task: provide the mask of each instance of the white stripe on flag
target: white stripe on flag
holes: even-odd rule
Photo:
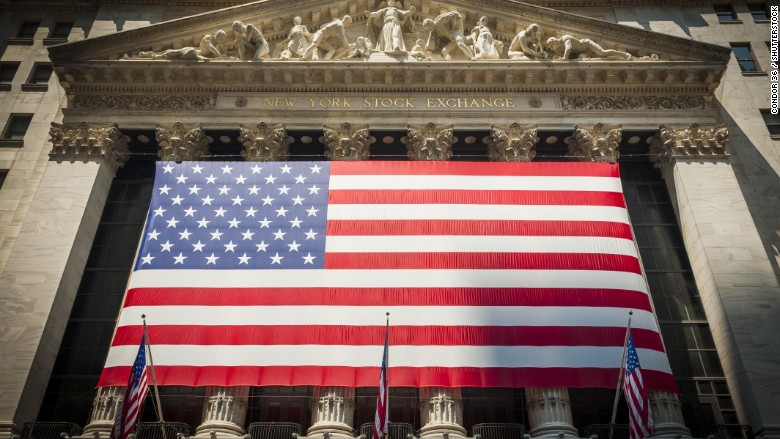
[[[557,176],[480,176],[458,175],[331,175],[329,186],[331,190],[412,190],[416,189],[427,190],[445,189],[450,190],[483,190],[487,191],[500,190],[533,191],[579,191],[622,192],[620,179],[612,177],[593,177],[579,176],[575,177]]]

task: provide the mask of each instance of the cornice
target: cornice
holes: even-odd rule
[[[238,6],[252,2],[248,0],[37,0],[0,0],[0,5],[8,9],[38,9],[42,7],[54,8],[73,5],[90,7],[94,8],[103,5],[125,4],[130,5],[157,5],[195,7],[223,7]],[[548,7],[601,7],[624,6],[704,6],[713,4],[713,0],[527,0],[526,3]],[[731,3],[727,0],[717,0],[718,4]]]

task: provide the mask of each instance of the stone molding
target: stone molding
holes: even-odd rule
[[[77,124],[64,124],[52,123],[49,134],[52,148],[49,154],[50,158],[59,162],[64,161],[90,161],[105,160],[114,173],[118,167],[122,167],[129,157],[128,143],[131,139],[127,136],[123,135],[116,124],[108,127],[92,127],[84,122]]]
[[[201,159],[203,155],[208,154],[208,146],[214,140],[206,135],[201,126],[186,126],[179,121],[169,128],[157,125],[156,130],[156,138],[159,146],[158,155],[159,159],[163,161],[196,161]]]
[[[248,404],[249,386],[221,387],[212,386],[207,388],[203,412],[203,420],[196,430],[196,436],[213,436],[212,433],[217,433],[238,436],[244,436],[244,431],[243,427]]]
[[[661,125],[658,132],[652,137],[650,149],[650,158],[656,167],[660,169],[676,160],[685,160],[689,161],[706,160],[728,161],[729,155],[727,149],[729,129],[724,125],[709,127],[702,127],[695,123],[686,128],[675,128],[665,125]]]
[[[431,122],[424,125],[408,125],[406,140],[404,142],[407,147],[407,153],[410,160],[443,161],[449,160],[452,156],[452,147],[455,142],[455,138],[453,134],[453,124],[447,124],[438,126]]]
[[[369,150],[370,146],[375,140],[369,133],[369,126],[365,124],[354,126],[347,122],[340,125],[323,125],[324,136],[319,140],[326,145],[325,155],[329,160],[340,161],[368,160],[370,154]]]
[[[569,147],[568,154],[583,161],[602,162],[608,162],[612,163],[616,162],[619,156],[618,148],[622,137],[622,126],[619,124],[612,124],[606,125],[598,122],[593,128],[577,125],[573,134],[567,141]]]
[[[287,135],[285,125],[281,124],[269,126],[265,122],[260,122],[254,130],[247,128],[242,124],[239,127],[240,133],[238,140],[244,147],[241,153],[242,157],[248,161],[285,161],[289,156],[289,145],[293,142],[293,138]]]
[[[325,436],[325,433],[342,435],[352,437],[352,426],[354,418],[355,404],[355,388],[341,387],[327,386],[329,387],[317,387],[314,394],[312,412],[312,425],[307,432],[308,437],[321,435]]]
[[[466,436],[466,431],[462,424],[462,417],[463,411],[461,395],[461,388],[455,388],[425,387],[419,389],[420,395],[420,413],[422,426],[420,430],[420,437],[436,436],[447,434],[461,436]]]
[[[508,125],[491,125],[492,130],[488,142],[488,154],[491,161],[524,162],[530,162],[535,157],[536,153],[534,149],[540,139],[537,134],[537,124],[521,125],[516,122]]]
[[[560,433],[566,436],[578,437],[578,431],[573,425],[570,400],[567,387],[536,388],[525,388],[531,437],[549,436],[558,438]]]
[[[561,109],[566,110],[584,111],[593,110],[632,110],[636,111],[647,110],[704,110],[709,108],[706,99],[701,96],[561,96]]]
[[[72,108],[132,110],[194,110],[213,109],[216,105],[216,95],[192,95],[184,94],[168,95],[164,94],[154,95],[146,95],[104,94],[100,95],[83,94],[73,97]]]

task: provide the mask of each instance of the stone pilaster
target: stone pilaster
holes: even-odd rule
[[[125,163],[129,156],[128,144],[130,138],[122,134],[117,125],[105,126],[91,126],[84,122],[77,124],[64,124],[53,123],[49,132],[52,148],[49,155],[52,160],[59,162],[67,161],[72,162],[76,161],[87,162],[91,161],[104,162],[114,172]]]
[[[287,135],[284,124],[269,126],[261,121],[254,130],[247,128],[242,124],[240,128],[239,142],[245,147],[241,154],[246,161],[283,161],[288,159],[289,155],[289,145],[293,142],[293,138]]]
[[[355,406],[355,389],[346,387],[332,387],[319,387],[315,389],[312,412],[312,425],[308,430],[307,434],[309,437],[316,436],[323,436],[327,433],[333,436],[349,437],[353,437],[352,428]]]
[[[463,409],[461,395],[461,390],[458,388],[451,388],[429,387],[431,388],[420,388],[420,410],[422,427],[419,434],[421,438],[448,434],[451,436],[466,436],[466,431],[462,424],[462,419]]]
[[[526,388],[525,392],[530,426],[530,436],[535,437],[558,437],[559,433],[570,436],[578,437],[578,431],[573,425],[568,389],[564,387],[552,387],[548,388]]]
[[[682,413],[681,404],[676,394],[662,391],[650,391],[648,394],[650,409],[652,413],[654,425],[654,430],[653,437],[691,437],[690,430],[685,427]]]
[[[759,437],[779,437],[780,413],[780,385],[773,365],[780,363],[780,354],[765,348],[780,332],[778,282],[743,194],[743,189],[730,164],[727,150],[728,130],[725,126],[703,127],[692,125],[688,127],[661,126],[651,143],[651,159],[662,172],[673,201],[693,273],[733,401],[741,423],[750,424]]]
[[[214,140],[206,135],[200,126],[187,126],[177,121],[172,127],[156,126],[156,137],[158,144],[158,155],[160,160],[165,161],[195,161],[200,160],[202,156],[208,153],[208,146]]]
[[[408,125],[406,141],[408,156],[410,160],[441,161],[445,161],[450,159],[452,155],[452,147],[455,142],[452,124],[442,125],[437,127],[434,123],[429,123],[425,125]]]
[[[343,161],[368,160],[369,156],[369,152],[370,144],[374,142],[374,138],[370,136],[368,125],[363,125],[353,126],[349,123],[345,122],[340,125],[323,125],[324,136],[319,140],[326,145],[327,149],[325,153],[328,160]]]
[[[569,147],[568,154],[582,161],[603,162],[608,162],[612,163],[616,162],[619,156],[618,148],[622,137],[622,126],[618,124],[607,125],[599,123],[591,128],[586,126],[576,126],[573,135],[567,141]]]
[[[97,393],[93,401],[89,422],[85,427],[83,431],[84,436],[108,437],[113,427],[114,422],[124,396],[125,387],[102,387],[97,389]]]
[[[522,162],[528,162],[532,161],[536,154],[534,147],[540,140],[537,134],[537,124],[525,125],[521,125],[517,123],[513,123],[508,125],[492,125],[492,130],[488,142],[488,154],[491,161]]]
[[[249,386],[224,387],[213,386],[207,388],[203,412],[203,420],[196,430],[196,436],[208,436],[213,433],[236,436],[242,436],[245,432],[243,428],[248,404]]]

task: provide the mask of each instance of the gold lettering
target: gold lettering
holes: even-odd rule
[[[468,99],[462,98],[460,98],[456,101],[458,102],[457,107],[459,108],[464,107],[468,108]]]
[[[344,98],[343,106],[346,108],[352,108],[350,102],[351,98]]]
[[[493,103],[491,100],[483,98],[481,98],[481,107],[484,108],[491,108],[493,107]]]
[[[435,107],[434,99],[432,98],[427,98],[426,103],[427,101],[427,107],[430,108]]]
[[[314,107],[318,100],[317,98],[309,98],[310,104],[311,102],[311,107]]]
[[[293,107],[295,104],[297,100],[297,98],[294,98],[290,99],[286,98],[284,99],[286,107]]]
[[[505,99],[506,105],[506,107],[511,108],[515,108],[515,106],[512,99],[514,98],[507,98]]]
[[[267,98],[263,98],[263,106],[266,107],[272,107],[274,106],[273,101],[273,99]]]
[[[493,102],[494,106],[497,107],[501,108],[505,107],[503,99],[495,98],[494,97]]]
[[[368,98],[364,98],[363,105],[364,108],[370,108],[370,100]]]
[[[414,108],[413,102],[411,98],[405,98],[406,102],[406,107],[409,108]]]

